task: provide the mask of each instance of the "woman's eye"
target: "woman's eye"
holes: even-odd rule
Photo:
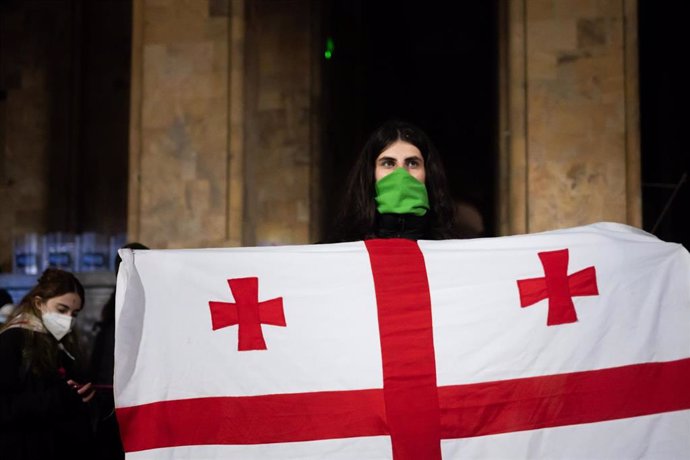
[[[407,164],[409,168],[410,167],[414,168],[419,167],[420,163],[420,161],[416,159],[410,159],[412,160],[407,160]]]
[[[393,160],[387,159],[386,160],[382,160],[381,165],[384,167],[393,167],[395,166],[395,162]]]

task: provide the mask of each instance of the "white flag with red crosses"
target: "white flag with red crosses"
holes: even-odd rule
[[[681,245],[663,242],[642,231],[619,224],[604,223],[576,228],[510,237],[419,242],[396,239],[324,245],[224,249],[121,251],[116,307],[115,388],[117,415],[127,458],[282,459],[367,459],[424,460],[460,458],[683,458],[690,450],[690,255]]]

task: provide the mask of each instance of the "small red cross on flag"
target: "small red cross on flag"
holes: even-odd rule
[[[554,251],[540,252],[538,255],[544,268],[545,277],[517,280],[520,296],[521,307],[527,307],[548,298],[548,311],[547,326],[576,322],[577,314],[572,300],[572,296],[587,296],[598,295],[595,267],[591,266],[572,274],[568,276],[569,249],[563,249]]]
[[[284,315],[282,297],[272,299],[262,302],[258,301],[258,277],[247,277],[227,280],[236,302],[234,303],[215,301],[209,301],[212,321],[212,329],[215,330],[229,326],[238,325],[238,351],[263,350],[267,349],[261,326],[263,324],[286,327],[286,323]]]

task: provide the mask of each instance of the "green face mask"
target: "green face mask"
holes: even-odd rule
[[[425,185],[409,174],[405,168],[397,168],[391,173],[377,181],[375,185],[377,209],[379,213],[406,214],[413,214],[419,216],[424,216],[429,209],[429,203],[427,191]]]

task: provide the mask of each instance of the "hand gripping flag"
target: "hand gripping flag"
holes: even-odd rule
[[[681,245],[662,242],[649,234],[620,224],[603,223],[578,228],[509,237],[446,241],[374,240],[342,244],[230,249],[122,251],[116,302],[115,394],[118,418],[127,458],[303,459],[307,458],[425,460],[457,458],[683,458],[690,450],[690,255]]]

